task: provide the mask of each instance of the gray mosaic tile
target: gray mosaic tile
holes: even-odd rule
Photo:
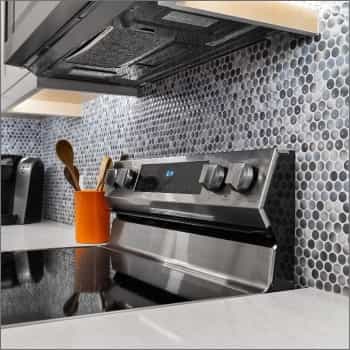
[[[16,154],[36,157],[40,157],[41,153],[41,121],[33,119],[5,118],[1,118],[1,154]]]

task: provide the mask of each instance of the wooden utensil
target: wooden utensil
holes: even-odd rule
[[[74,171],[74,154],[73,149],[70,143],[66,140],[62,139],[63,140],[59,140],[56,144],[56,154],[60,160],[64,163],[67,168],[69,173],[70,173],[75,188],[79,191],[80,191],[80,187]]]
[[[78,191],[80,189],[76,188],[75,184],[67,167],[65,167],[64,170],[64,175],[67,180],[71,185],[74,189]],[[73,167],[76,178],[79,184],[79,180],[80,176],[78,168],[75,166]]]
[[[113,162],[111,158],[109,158],[108,162],[104,175],[102,182],[101,191],[105,191],[105,183],[108,170],[109,169],[113,166]]]
[[[112,163],[112,159],[110,157],[106,156],[104,156],[101,162],[98,176],[97,181],[96,191],[103,191],[105,179],[107,172],[107,170],[111,167]]]

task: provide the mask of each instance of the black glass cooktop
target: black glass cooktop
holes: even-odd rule
[[[3,325],[16,323],[37,321],[118,310],[212,298],[232,296],[236,296],[238,292],[230,288],[170,267],[163,263],[126,251],[112,250],[102,247],[82,247],[29,251],[7,252],[1,254],[1,316]]]

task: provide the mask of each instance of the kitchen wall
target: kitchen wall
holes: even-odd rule
[[[26,156],[31,156],[36,157],[41,155],[41,121],[37,119],[2,118],[1,119],[1,154],[16,154]]]
[[[72,141],[76,154],[76,162],[90,187],[94,186],[99,163],[103,154],[110,154],[117,160],[122,151],[136,158],[164,156],[273,147],[289,148],[296,151],[296,182],[295,281],[298,286],[310,286],[338,293],[348,293],[349,219],[349,32],[348,2],[335,1],[321,3],[321,36],[313,38],[298,38],[288,35],[277,36],[268,41],[241,50],[199,66],[179,73],[146,89],[143,98],[102,96],[84,106],[84,118],[78,119],[47,118],[41,124],[42,156],[46,164],[45,217],[70,224],[73,219],[73,207],[72,192],[64,180],[62,166],[55,157],[54,146],[57,140],[64,137]]]

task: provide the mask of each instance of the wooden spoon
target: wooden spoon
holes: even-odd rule
[[[96,191],[103,191],[105,179],[107,172],[107,170],[111,167],[112,163],[112,159],[110,157],[106,156],[104,156],[101,162],[98,176],[97,181]]]
[[[80,187],[74,171],[74,154],[73,149],[70,143],[66,140],[59,140],[56,144],[56,154],[60,160],[64,163],[67,168],[69,173],[70,173],[75,188],[79,191],[80,191]]]
[[[78,191],[80,189],[76,188],[75,184],[67,167],[64,168],[64,173],[65,177],[67,180],[71,185],[74,189]],[[76,178],[79,184],[79,180],[80,176],[78,168],[75,166],[73,167]]]

